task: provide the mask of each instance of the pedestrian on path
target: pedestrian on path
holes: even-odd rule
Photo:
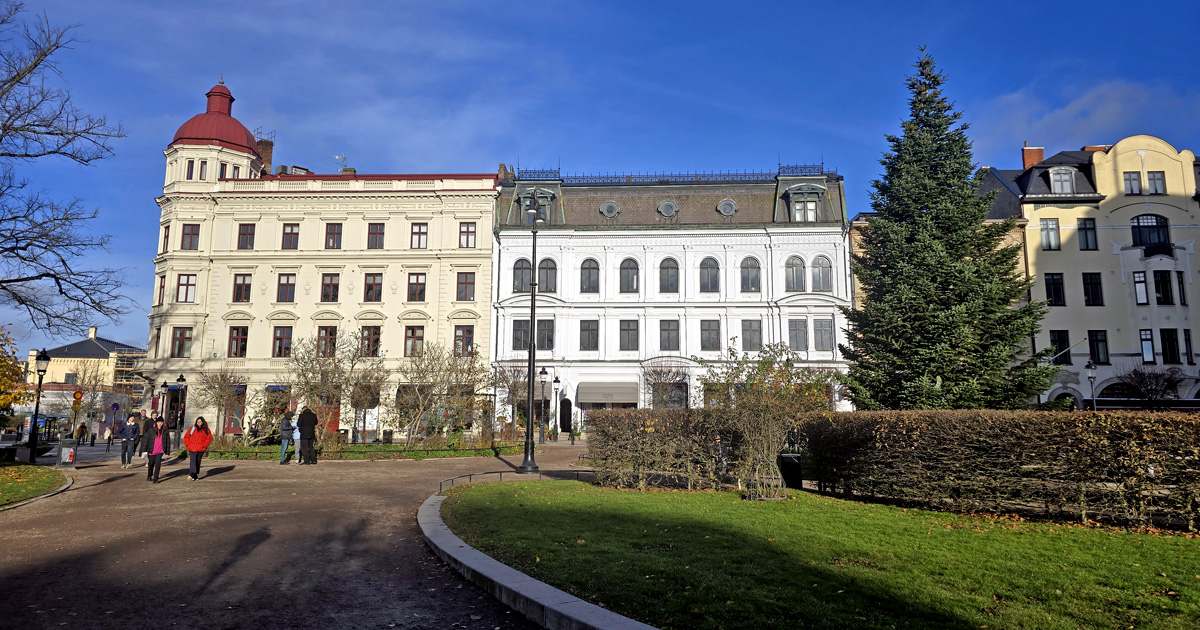
[[[158,411],[152,411],[150,417],[146,419],[141,428],[142,439],[143,445],[148,444],[148,440],[147,435],[153,432],[155,423],[158,419]],[[140,450],[140,454],[143,458],[147,456],[148,449],[144,446],[138,450]]]
[[[133,412],[127,418],[126,423],[120,426],[117,432],[117,437],[121,443],[121,461],[123,469],[130,467],[140,441],[141,435],[141,430],[138,424],[140,417],[139,412]]]
[[[169,433],[165,428],[165,421],[161,418],[157,418],[151,431],[143,437],[143,445],[149,457],[147,465],[147,481],[158,483],[162,460],[169,448]]]
[[[293,439],[293,459],[298,466],[301,462],[300,455],[301,455],[300,446],[300,428],[293,423],[292,441]]]
[[[295,427],[292,422],[293,412],[289,410],[282,417],[279,430],[281,443],[280,460],[280,465],[285,465],[288,445],[292,440]]]
[[[114,437],[115,429],[114,424],[108,424],[103,434],[106,441],[106,453],[110,452]]]
[[[81,423],[75,433],[75,439],[80,440],[79,446],[83,446],[87,436],[87,427],[86,423]]]
[[[301,464],[314,465],[317,463],[315,450],[316,428],[318,424],[318,419],[316,415],[312,410],[305,406],[302,410],[297,420],[297,426],[300,430],[301,452]]]
[[[194,426],[188,429],[183,438],[183,442],[189,456],[189,478],[193,481],[197,480],[200,470],[200,463],[213,438],[205,419],[201,416],[196,418]]]

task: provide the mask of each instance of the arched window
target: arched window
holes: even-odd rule
[[[812,276],[812,291],[832,291],[831,272],[831,265],[829,260],[824,257],[818,257],[813,261]]]
[[[538,275],[538,289],[540,293],[555,293],[557,282],[557,268],[555,262],[549,259],[545,259],[539,262]]]
[[[757,292],[761,291],[760,284],[760,266],[757,260],[750,258],[744,258],[741,264],[741,292]]]
[[[634,293],[638,291],[638,272],[639,270],[637,262],[632,259],[625,259],[620,266],[620,291],[624,293]]]
[[[531,263],[525,259],[521,259],[514,262],[513,273],[513,289],[514,293],[530,292],[531,288],[532,276]]]
[[[599,275],[599,266],[596,260],[592,259],[587,259],[582,264],[580,274],[580,293],[598,293]]]
[[[805,264],[803,260],[796,256],[792,256],[786,261],[785,268],[785,290],[792,292],[804,291],[805,285]]]
[[[1169,227],[1168,220],[1162,216],[1150,214],[1145,214],[1134,217],[1131,221],[1132,240],[1135,247],[1144,247],[1146,256],[1158,254],[1171,254]]]
[[[667,258],[662,261],[660,265],[660,293],[678,293],[679,269],[678,263],[673,259]]]
[[[704,259],[700,265],[700,292],[718,292],[720,284],[720,270],[719,265],[715,259],[710,257]]]

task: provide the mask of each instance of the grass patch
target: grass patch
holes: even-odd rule
[[[553,481],[482,484],[453,488],[442,510],[447,524],[469,544],[532,576],[609,609],[659,627],[721,629],[794,627],[817,628],[1121,628],[1192,629],[1200,618],[1200,539],[1181,535],[1155,535],[999,518],[973,517],[852,502],[805,493],[793,493],[787,501],[745,502],[734,492],[644,492],[613,490],[576,482]]]
[[[65,477],[55,469],[46,467],[8,462],[0,463],[0,506],[7,505],[42,495],[57,489],[65,483]]]

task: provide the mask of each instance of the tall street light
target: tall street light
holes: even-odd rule
[[[176,380],[180,393],[179,405],[177,405],[178,411],[177,417],[174,423],[175,432],[174,443],[174,447],[176,450],[180,448],[180,440],[184,417],[185,406],[187,387],[186,380],[182,372]]]
[[[1092,411],[1096,411],[1096,396],[1095,394],[1096,366],[1093,361],[1089,360],[1085,366],[1085,370],[1091,387],[1091,407]]]
[[[560,404],[558,394],[560,383],[557,373],[552,381],[553,385],[553,391],[554,393],[551,414],[551,418],[556,424],[554,434],[556,442],[561,429],[559,423],[559,408]]]
[[[44,348],[35,356],[35,364],[38,377],[38,383],[36,393],[34,413],[32,417],[28,442],[29,449],[28,464],[36,464],[37,438],[38,428],[37,423],[40,410],[40,399],[42,391],[43,380],[48,368],[51,358]]]
[[[541,206],[537,197],[537,189],[534,188],[524,204],[526,214],[531,223],[532,249],[530,272],[530,309],[527,381],[527,423],[525,438],[524,460],[517,470],[518,473],[527,474],[540,473],[534,457],[534,447],[532,430],[534,418],[534,384],[533,380],[536,360],[536,315],[537,273],[538,263],[536,253],[536,242],[538,229],[544,222],[541,213]]]
[[[546,393],[546,383],[547,371],[543,365],[538,374],[538,377],[541,388],[541,397],[539,409],[543,409],[547,406]],[[542,417],[538,420],[539,436],[539,443],[545,444],[546,413],[543,410]]]

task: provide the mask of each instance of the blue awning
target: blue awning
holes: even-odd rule
[[[287,385],[269,385],[264,389],[267,391],[287,391],[290,387]]]

